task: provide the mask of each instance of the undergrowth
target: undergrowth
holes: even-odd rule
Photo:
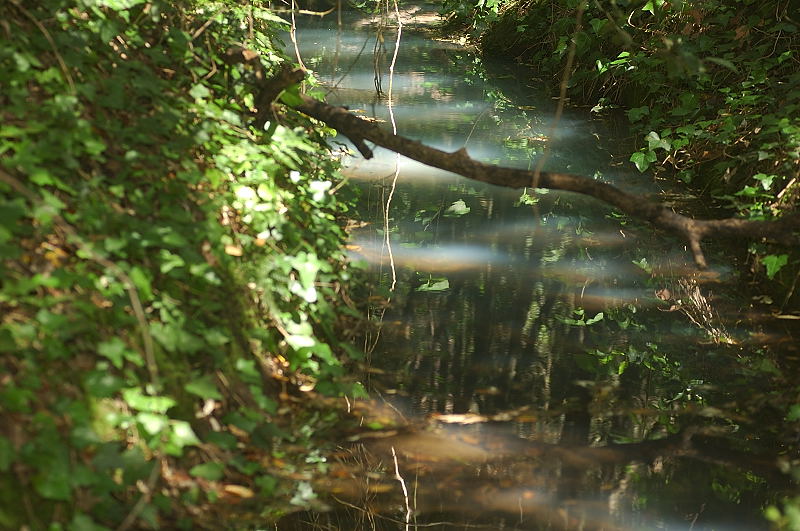
[[[286,23],[266,9],[231,1],[51,0],[33,3],[8,0],[0,26],[0,325],[0,529],[219,528],[219,513],[235,506],[238,522],[257,521],[314,504],[315,493],[302,478],[304,469],[324,466],[309,440],[337,420],[334,414],[308,405],[311,388],[330,394],[359,392],[359,387],[341,383],[342,359],[359,354],[340,339],[358,321],[344,288],[352,273],[344,259],[342,223],[349,205],[333,193],[340,178],[323,144],[324,130],[297,115],[276,110],[264,131],[250,126],[257,75],[246,65],[226,65],[224,51],[239,45],[258,53],[266,71],[275,71],[284,60],[276,34]]]

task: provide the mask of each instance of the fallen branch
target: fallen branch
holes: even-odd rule
[[[329,125],[350,139],[365,158],[374,156],[364,142],[366,140],[427,165],[455,173],[474,180],[500,186],[515,188],[535,187],[568,191],[588,195],[605,202],[626,214],[681,236],[687,240],[697,265],[702,268],[708,267],[700,243],[705,238],[711,237],[749,239],[792,245],[800,245],[800,215],[795,214],[773,221],[763,221],[732,218],[709,220],[697,220],[677,213],[665,206],[644,197],[626,192],[612,185],[577,175],[542,171],[537,182],[535,172],[489,164],[472,159],[464,148],[448,153],[392,133],[349,112],[345,108],[332,106],[305,96],[302,104],[296,109]]]
[[[306,96],[301,96],[303,103],[295,106],[298,111],[323,122],[348,138],[366,159],[372,158],[373,151],[364,141],[368,141],[422,163],[478,181],[500,186],[514,188],[535,187],[574,192],[590,196],[605,202],[626,214],[678,235],[686,240],[698,267],[705,268],[707,264],[701,246],[702,240],[710,237],[767,241],[788,246],[800,245],[800,214],[787,215],[777,220],[768,221],[733,218],[705,220],[698,220],[676,213],[668,207],[644,197],[626,192],[610,184],[572,174],[542,171],[538,176],[532,171],[488,164],[472,159],[464,148],[451,153],[439,150],[388,131],[349,112],[346,108],[329,105]],[[297,69],[292,77],[280,72],[275,79],[292,80],[300,76]],[[281,83],[271,79],[270,84],[272,94]],[[260,115],[265,109],[258,108]]]

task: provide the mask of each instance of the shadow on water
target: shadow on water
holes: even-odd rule
[[[764,508],[797,491],[787,472],[797,460],[798,425],[786,420],[786,410],[798,396],[792,377],[799,357],[795,322],[773,318],[767,308],[743,299],[727,249],[715,249],[712,272],[696,271],[682,245],[620,216],[592,199],[568,193],[507,190],[471,182],[379,150],[375,160],[347,159],[349,176],[362,190],[360,215],[364,225],[352,233],[350,248],[354,260],[363,261],[380,300],[370,311],[381,328],[364,342],[369,352],[364,380],[372,400],[348,401],[349,415],[361,420],[330,461],[326,475],[312,485],[325,505],[292,515],[279,522],[278,529],[765,529]],[[521,82],[506,82],[502,91],[487,77],[479,59],[455,45],[430,39],[408,27],[403,32],[392,87],[393,113],[399,133],[450,151],[466,146],[473,157],[506,165],[532,168],[544,150],[555,104],[544,94],[532,94]],[[301,20],[298,39],[301,55],[326,86],[328,102],[343,104],[371,119],[389,121],[386,90],[397,28],[383,27],[376,56],[376,25],[355,14],[347,14],[339,31],[334,18]],[[659,194],[657,185],[612,157],[623,131],[574,109],[557,126],[546,167],[605,180],[641,193]]]

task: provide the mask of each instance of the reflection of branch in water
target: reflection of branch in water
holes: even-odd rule
[[[382,74],[380,70],[381,60],[383,56],[381,52],[384,48],[383,30],[384,26],[382,21],[377,30],[373,52],[374,85],[378,96],[379,97],[383,95],[382,86]]]
[[[545,146],[545,150],[536,165],[534,171],[531,187],[534,191],[538,188],[540,176],[546,162],[549,156],[557,127],[562,115],[565,103],[567,90],[576,51],[577,40],[581,31],[583,14],[585,7],[584,3],[580,2],[576,15],[576,24],[571,41],[567,59],[560,85],[560,89],[559,100],[553,122],[547,136],[549,140]]]
[[[471,129],[464,142],[462,148],[466,148],[468,143],[478,124],[484,115],[489,111],[491,107],[487,107],[476,117],[474,121]]]
[[[673,303],[668,311],[679,310],[688,317],[691,322],[699,328],[704,330],[715,343],[734,343],[734,340],[727,331],[723,323],[719,321],[718,315],[713,309],[708,298],[701,291],[695,278],[680,278],[674,288],[675,294],[667,288],[663,288],[656,291],[656,297],[662,300]]]
[[[787,215],[777,220],[748,220],[736,218],[699,220],[674,212],[670,207],[645,197],[633,194],[607,183],[573,174],[543,171],[539,177],[539,187],[575,192],[591,196],[655,226],[683,236],[687,241],[696,263],[701,268],[708,267],[700,245],[704,238],[712,237],[767,240],[785,245],[796,245],[800,240],[800,214]],[[430,166],[449,171],[477,181],[513,188],[530,186],[533,176],[530,171],[484,163],[474,159],[463,148],[453,153],[448,153],[384,130],[355,116],[344,109],[331,106],[304,96],[303,103],[295,108],[326,123],[348,137],[365,158],[371,158],[374,151],[364,142],[368,140]]]
[[[349,74],[357,63],[361,57],[370,39],[367,37],[364,41],[362,47],[350,64],[347,69],[339,78],[326,92],[326,96],[338,87],[341,83]]]
[[[409,528],[412,511],[410,505],[408,492],[405,481],[399,470],[399,465],[394,447],[391,448],[395,471],[395,477],[401,485],[406,512],[405,513],[405,529],[408,530]]]
[[[384,216],[384,229],[385,243],[388,251],[392,276],[392,283],[389,291],[393,292],[395,288],[397,280],[396,272],[390,239],[389,220],[391,202],[395,191],[400,169],[400,154],[395,153],[395,168],[392,183],[385,207]],[[402,24],[396,0],[395,1],[395,9],[397,17],[398,28],[394,52],[389,70],[389,88],[387,104],[391,122],[393,133],[397,135],[397,128],[393,108],[393,85],[394,71],[399,50],[402,31]]]
[[[423,430],[393,428],[382,438],[371,432],[350,450],[350,458],[342,454],[342,463],[357,467],[349,477],[367,478],[366,471],[381,471],[385,481],[392,476],[391,463],[405,458],[404,469],[418,471],[421,485],[419,501],[414,507],[423,527],[426,521],[457,514],[470,524],[486,522],[485,517],[515,517],[529,526],[543,525],[550,529],[621,529],[614,519],[621,516],[619,504],[626,491],[625,476],[619,476],[619,490],[602,489],[609,494],[606,502],[586,485],[564,497],[559,486],[565,480],[585,479],[593,471],[610,465],[621,471],[636,463],[650,463],[672,458],[689,458],[724,465],[741,467],[746,462],[751,470],[766,477],[780,477],[779,467],[767,459],[746,459],[746,455],[719,455],[719,447],[704,442],[708,439],[722,442],[719,428],[690,426],[680,433],[660,440],[609,445],[605,447],[565,446],[521,439],[512,434],[487,431],[476,432],[474,428]],[[397,510],[399,494],[386,483],[371,483],[369,488],[350,485],[344,479],[332,486],[343,504],[364,505],[359,498],[362,494],[371,496],[369,506],[381,519]],[[577,476],[565,477],[565,468],[571,468]]]

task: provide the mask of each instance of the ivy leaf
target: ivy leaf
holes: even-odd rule
[[[604,316],[603,312],[600,312],[591,318],[586,321],[586,326],[591,325],[602,320]]]
[[[209,375],[204,375],[189,382],[184,387],[186,391],[201,398],[206,399],[222,400],[222,396],[219,392],[211,376]]]
[[[656,160],[655,154],[650,151],[640,151],[632,154],[629,160],[635,164],[637,169],[642,173],[646,171],[650,166],[650,164]]]
[[[788,260],[788,254],[783,254],[781,255],[770,255],[764,256],[761,260],[766,268],[766,273],[769,279],[773,279],[777,272],[787,264]]]
[[[449,282],[447,278],[443,278],[441,279],[432,279],[427,283],[420,286],[415,291],[422,292],[440,292],[449,289]]]
[[[635,122],[641,119],[645,116],[650,114],[650,110],[648,106],[638,107],[629,109],[626,113],[630,122]]]
[[[115,337],[110,340],[102,342],[98,345],[97,350],[99,354],[109,359],[117,369],[121,369],[122,367],[125,356],[126,344],[120,339]]]
[[[147,412],[142,412],[135,416],[137,420],[141,424],[145,431],[151,435],[159,434],[168,424],[166,415]]]
[[[768,175],[763,173],[759,173],[753,176],[756,180],[760,182],[764,190],[767,191],[772,187],[773,182],[777,175]]]
[[[190,89],[189,94],[191,96],[196,100],[201,100],[208,97],[212,92],[203,84],[196,84]]]
[[[224,469],[224,464],[213,462],[209,462],[194,466],[190,469],[189,473],[193,476],[205,479],[211,481],[215,481],[220,479],[223,477]]]
[[[452,204],[445,212],[445,216],[451,217],[456,217],[464,215],[470,212],[471,209],[466,204],[461,198]]]
[[[137,388],[130,388],[122,391],[123,398],[129,406],[137,410],[141,411],[157,413],[164,413],[170,408],[176,404],[175,400],[169,397],[159,396],[147,396],[142,393],[141,389]]]
[[[200,441],[188,422],[177,420],[170,420],[171,429],[167,441],[164,446],[164,452],[177,457],[183,454],[183,447],[200,444]]]
[[[671,150],[671,144],[669,140],[661,137],[654,131],[652,131],[644,138],[648,141],[649,151],[653,152],[658,149],[663,149],[667,151]],[[649,162],[652,162],[656,159],[654,159]]]
[[[283,103],[292,107],[302,105],[303,101],[299,94],[299,83],[284,90],[280,95],[280,99]]]

